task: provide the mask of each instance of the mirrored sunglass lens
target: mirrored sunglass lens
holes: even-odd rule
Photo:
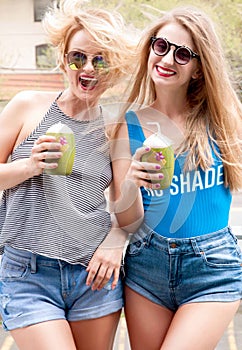
[[[190,51],[187,48],[183,47],[182,48],[178,48],[175,52],[175,56],[177,63],[182,64],[186,64],[190,61],[191,57]]]
[[[107,63],[102,56],[97,56],[93,58],[93,65],[95,69],[100,70],[108,68],[108,64]]]
[[[154,49],[155,53],[157,53],[159,55],[163,55],[167,53],[168,48],[168,44],[165,39],[160,38],[158,39],[154,42]]]
[[[74,63],[70,63],[69,66],[71,70],[77,70],[80,68]]]
[[[72,70],[76,70],[79,69],[85,64],[87,59],[86,55],[80,52],[70,52],[68,55],[68,60],[69,66]]]

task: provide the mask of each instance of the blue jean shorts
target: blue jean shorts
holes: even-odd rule
[[[102,317],[120,310],[123,306],[123,291],[122,280],[120,279],[115,289],[111,290],[111,279],[101,291],[92,291],[90,287],[85,285],[87,276],[86,268],[80,264],[73,265],[63,261],[33,254],[31,252],[5,247],[4,253],[2,257],[0,269],[0,312],[2,317],[4,329],[11,330],[50,320],[63,319],[70,321],[75,321],[91,319]]]
[[[195,237],[182,239],[165,238],[143,225],[133,237],[131,242],[127,248],[125,262],[125,281],[126,285],[136,292],[153,302],[165,307],[175,312],[183,304],[194,302],[229,302],[241,299],[242,295],[242,255],[236,238],[231,232],[229,227],[213,233]]]

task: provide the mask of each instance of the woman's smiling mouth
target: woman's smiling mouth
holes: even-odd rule
[[[81,76],[79,77],[79,81],[81,85],[81,87],[85,90],[90,90],[94,89],[97,83],[98,83],[98,79],[92,77],[86,76]]]
[[[164,68],[160,66],[156,65],[156,71],[157,71],[159,75],[166,76],[171,76],[176,74],[177,73],[169,69]]]

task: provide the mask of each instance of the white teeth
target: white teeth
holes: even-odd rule
[[[161,68],[162,67],[157,66],[157,71],[160,73],[168,75],[173,75],[176,73],[174,72],[168,71]]]
[[[81,76],[81,80],[93,82],[94,80],[96,83],[97,79],[93,78],[87,78],[89,77],[83,78]]]
[[[96,78],[92,78],[84,77],[86,78],[80,77],[80,81],[83,86],[87,87],[91,87],[97,84],[98,80]]]

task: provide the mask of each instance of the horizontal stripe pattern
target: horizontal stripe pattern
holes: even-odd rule
[[[13,247],[30,251],[53,258],[57,258],[73,264],[81,263],[86,266],[96,249],[106,236],[110,229],[111,225],[110,215],[106,209],[106,203],[104,192],[112,180],[112,176],[108,143],[105,136],[103,118],[101,114],[96,120],[86,121],[77,120],[64,115],[55,100],[46,115],[38,126],[14,151],[12,155],[12,161],[30,156],[31,150],[36,139],[41,135],[45,134],[48,128],[55,123],[62,122],[72,129],[75,135],[76,147],[76,154],[72,174],[68,176],[56,176],[44,174],[35,176],[12,188],[4,191],[1,201],[0,220],[0,248],[2,253],[4,245],[9,245]]]

